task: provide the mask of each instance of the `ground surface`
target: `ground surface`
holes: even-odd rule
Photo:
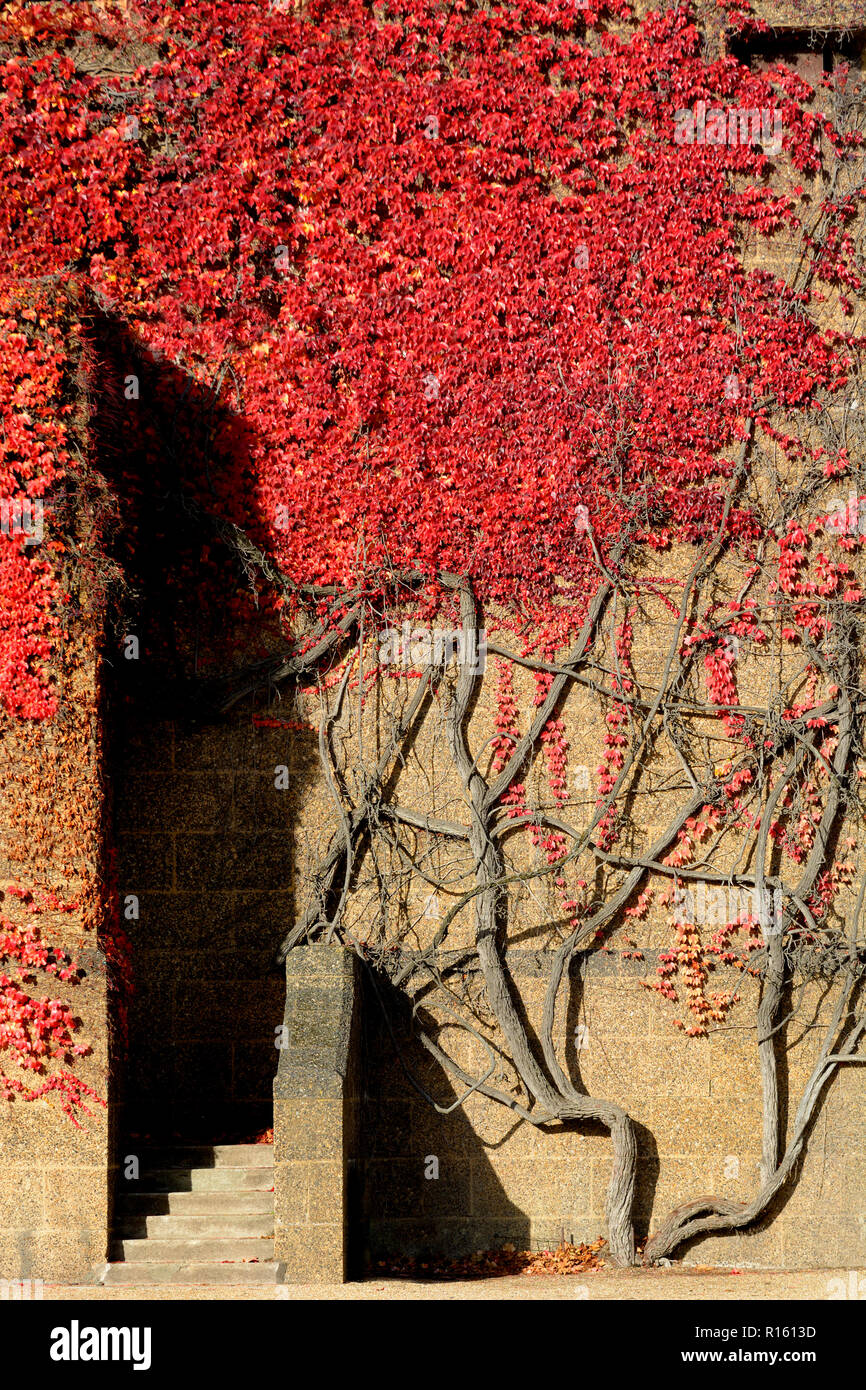
[[[846,1289],[850,1281],[849,1270],[744,1270],[738,1274],[728,1270],[675,1267],[667,1270],[606,1270],[581,1276],[507,1276],[498,1278],[432,1282],[400,1279],[373,1279],[341,1285],[250,1285],[137,1287],[133,1285],[113,1287],[45,1285],[43,1297],[47,1300],[311,1300],[525,1300],[529,1299],[584,1300],[808,1300],[825,1301],[841,1286],[830,1281],[842,1280]]]

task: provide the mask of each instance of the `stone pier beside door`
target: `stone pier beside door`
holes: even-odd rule
[[[355,1241],[358,1233],[359,1044],[360,1014],[358,959],[339,945],[313,944],[291,950],[286,962],[286,1003],[283,1027],[275,1040],[279,1045],[279,1062],[274,1084],[275,1258],[285,1264],[285,1283],[339,1283],[358,1275]]]

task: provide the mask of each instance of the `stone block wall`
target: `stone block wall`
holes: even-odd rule
[[[573,1124],[538,1130],[495,1102],[476,1094],[449,1115],[440,1115],[409,1083],[379,1010],[365,998],[365,1102],[362,1113],[367,1254],[372,1265],[403,1254],[457,1256],[506,1244],[539,1250],[564,1239],[587,1242],[605,1234],[605,1194],[611,1170],[611,1141],[602,1126]],[[686,1039],[676,1032],[657,1000],[638,985],[657,961],[623,962],[615,956],[593,955],[573,966],[566,1029],[581,1042],[573,1061],[583,1089],[623,1105],[635,1123],[638,1147],[638,1180],[634,1215],[639,1240],[673,1207],[709,1192],[747,1201],[759,1187],[761,1104],[753,1035],[724,1030],[703,1039]],[[678,1254],[694,1265],[861,1267],[866,1261],[866,1089],[856,1067],[843,1068],[827,1091],[809,1140],[798,1181],[773,1207],[767,1219],[743,1234],[702,1238]],[[531,1018],[537,1022],[549,968],[540,952],[509,951],[508,968]],[[442,1107],[456,1101],[460,1086],[402,1031],[404,1063]],[[780,1071],[790,1122],[811,1065],[816,1043],[808,1030],[797,1029]],[[826,1023],[826,1004],[818,990],[804,1005],[804,1018]],[[449,1047],[469,1070],[472,1051]],[[400,1004],[391,998],[392,1026],[399,1029]],[[438,1176],[428,1176],[435,1156]]]
[[[422,1099],[397,1058],[378,995],[365,988],[361,1029],[354,959],[329,947],[295,951],[285,971],[275,960],[279,942],[303,909],[307,877],[331,828],[334,808],[310,761],[313,737],[255,725],[247,706],[224,722],[190,727],[157,715],[127,681],[128,703],[118,721],[113,777],[119,898],[138,902],[124,923],[132,942],[136,992],[130,1008],[129,1062],[114,1071],[104,960],[96,945],[91,908],[44,920],[85,969],[70,997],[94,1052],[74,1068],[107,1102],[77,1131],[52,1100],[0,1104],[0,1277],[89,1280],[108,1255],[117,1093],[123,1089],[123,1129],[209,1141],[227,1133],[244,1137],[275,1123],[277,1253],[297,1279],[336,1279],[358,1259],[437,1251],[455,1254],[505,1243],[535,1246],[602,1235],[611,1142],[591,1125],[542,1133],[477,1095],[443,1115]],[[638,980],[653,971],[660,942],[649,934],[641,965],[598,954],[575,966],[565,1027],[572,1040],[583,1027],[583,1043],[569,1058],[585,1089],[621,1102],[636,1122],[641,1158],[636,1217],[641,1235],[671,1206],[704,1191],[747,1197],[757,1181],[759,1098],[753,1037],[732,1029],[686,1042]],[[97,708],[97,657],[89,648],[70,657],[62,718],[35,732],[3,727],[5,784],[0,795],[0,891],[28,879],[62,884],[70,899],[95,879],[104,823],[100,767],[102,728],[81,710]],[[862,1069],[851,1066],[834,1078],[812,1130],[798,1183],[762,1226],[748,1234],[701,1240],[686,1255],[701,1263],[863,1266],[866,1261],[866,1105]],[[757,0],[756,9],[778,30],[847,30],[866,31],[864,0]],[[548,967],[538,933],[518,919],[508,953],[509,967],[529,1013],[537,1018]],[[825,1003],[816,992],[782,1062],[790,1124]],[[407,1044],[402,1061],[444,1110],[458,1100],[458,1087],[422,1050]],[[430,781],[413,773],[432,752],[421,743],[410,771],[394,779],[404,803],[435,811],[425,799]],[[594,713],[576,702],[572,720],[597,741],[602,731]],[[405,1027],[404,1005],[381,990],[393,1026]],[[670,626],[661,611],[652,623],[652,643],[661,650]],[[481,700],[474,732],[490,733],[490,707]],[[280,1024],[288,1028],[290,1046],[279,1053],[273,1043]],[[276,787],[276,768],[289,767],[288,787]],[[763,244],[759,253],[769,266],[778,252]],[[466,1064],[479,1060],[466,1043]]]
[[[756,15],[772,27],[779,30],[866,30],[866,19],[861,0],[752,0],[752,7]]]
[[[611,1167],[611,1140],[602,1126],[576,1123],[539,1130],[477,1093],[458,1106],[462,1084],[410,1041],[406,999],[383,984],[373,991],[364,979],[361,1060],[363,1083],[359,1148],[362,1177],[361,1236],[368,1268],[406,1254],[455,1256],[506,1244],[540,1249],[560,1240],[592,1240],[605,1234],[605,1195]],[[747,1202],[758,1191],[762,1104],[754,1031],[759,982],[716,966],[708,988],[739,991],[741,1002],[708,1037],[687,1038],[673,1024],[679,1013],[640,983],[656,979],[660,951],[671,946],[669,913],[656,904],[644,920],[624,924],[638,940],[642,959],[625,959],[623,923],[575,961],[562,993],[554,1040],[580,1090],[620,1104],[634,1121],[639,1154],[635,1217],[639,1241],[656,1228],[672,1208],[709,1193]],[[798,1178],[757,1225],[743,1234],[701,1239],[678,1253],[691,1263],[717,1265],[859,1267],[866,1263],[866,1091],[862,1067],[850,1066],[833,1077],[812,1128]],[[400,940],[406,952],[428,943],[444,913],[468,886],[453,847],[447,854],[447,885],[430,904],[430,884],[419,874],[389,895],[387,930],[368,861],[356,867],[356,888],[347,905],[347,928],[375,954],[382,943]],[[506,962],[531,1028],[537,1033],[552,953],[564,923],[556,896],[514,890],[509,910]],[[469,815],[443,746],[440,713],[433,707],[389,785],[389,797],[406,809],[467,823]],[[790,1006],[797,1016],[779,1043],[780,1084],[788,1133],[828,1017],[829,993],[798,980]],[[314,865],[338,829],[325,781],[313,769],[304,783],[295,830],[296,917],[306,906]],[[594,770],[604,731],[595,696],[578,687],[563,707],[571,770],[584,763],[590,776],[570,798],[565,816],[574,824],[595,801]],[[640,834],[651,840],[666,824],[681,793],[664,791],[671,765],[662,758],[643,770],[637,811]],[[643,680],[657,686],[671,633],[671,616],[649,599],[632,655]],[[492,733],[496,711],[489,672],[469,720],[470,747],[481,750]],[[454,1029],[447,1034],[447,1051],[473,1077],[488,1065],[477,1040]],[[739,667],[742,700],[761,699],[759,660],[744,651]],[[472,912],[466,911],[451,924],[446,947],[456,952],[472,943]],[[512,868],[532,867],[532,850],[525,835],[511,841]],[[345,738],[347,784],[352,787],[354,730],[348,719],[338,732]],[[546,773],[542,766],[527,779],[535,804],[545,805]],[[363,744],[379,750],[385,733],[371,709]],[[518,673],[514,680],[519,711],[531,705],[532,683]],[[417,860],[435,851],[421,833],[415,846]],[[426,1011],[434,1026],[441,1021],[432,993]],[[603,871],[596,867],[598,895],[609,891]],[[419,1094],[419,1086],[438,1103],[439,1112]],[[312,697],[305,716],[316,724]]]
[[[59,1091],[31,1101],[14,1095],[0,1102],[0,1278],[91,1283],[107,1258],[112,1192],[112,1159],[115,1113],[111,1058],[112,1040],[105,957],[99,941],[103,905],[95,885],[102,865],[102,738],[96,715],[99,690],[98,667],[92,645],[82,640],[71,643],[58,676],[68,704],[52,719],[32,724],[3,721],[0,786],[0,917],[18,926],[34,922],[44,944],[60,947],[79,967],[75,979],[64,981],[35,968],[23,988],[34,997],[62,999],[80,1022],[73,1040],[90,1046],[89,1054],[67,1062],[53,1058],[44,1075],[20,1070],[8,1049],[0,1055],[4,1076],[35,1088],[64,1069],[90,1087],[101,1103],[84,1098],[90,1114],[78,1114],[80,1128],[63,1112]],[[55,891],[69,910],[45,909],[45,890]],[[33,899],[23,900],[10,888],[31,890]],[[14,976],[17,969],[2,962],[0,972]]]
[[[455,1256],[508,1243],[525,1248],[605,1236],[605,1194],[611,1166],[611,1141],[602,1126],[573,1124],[539,1130],[477,1093],[458,1106],[462,1086],[408,1038],[407,1001],[384,986],[364,990],[360,1154],[363,1176],[362,1233],[368,1266],[406,1254]],[[574,962],[561,998],[554,1040],[580,1090],[620,1104],[634,1120],[639,1153],[635,1216],[639,1241],[657,1227],[672,1207],[711,1193],[746,1202],[758,1191],[762,1108],[755,1023],[759,984],[752,976],[715,967],[708,988],[739,991],[740,1003],[708,1037],[687,1038],[673,1024],[684,1009],[671,1007],[641,983],[655,980],[660,951],[671,948],[670,913],[655,905],[644,920],[625,924],[638,939],[641,959],[625,959],[623,923]],[[856,1267],[866,1264],[866,1091],[862,1067],[850,1066],[833,1077],[814,1121],[798,1178],[757,1225],[744,1234],[701,1239],[680,1252],[691,1264]],[[375,955],[380,944],[400,939],[406,952],[428,943],[444,913],[467,887],[456,850],[449,849],[447,884],[430,904],[430,884],[419,874],[390,896],[387,931],[368,865],[355,867],[358,887],[347,905],[347,929]],[[515,891],[509,909],[506,962],[529,1023],[537,1034],[552,952],[564,924],[556,896]],[[468,811],[443,749],[440,714],[433,708],[389,786],[389,796],[406,809],[467,823]],[[780,1084],[788,1133],[828,1017],[830,991],[798,981],[789,1006],[796,1016],[779,1045]],[[595,801],[594,769],[604,730],[594,696],[577,688],[563,709],[571,770],[586,763],[590,774],[563,814],[574,824]],[[305,785],[296,832],[297,916],[305,906],[314,864],[337,828],[324,779],[311,775]],[[658,685],[671,631],[671,616],[647,600],[645,620],[635,637],[634,662],[649,686]],[[640,834],[651,840],[670,819],[673,793],[663,791],[671,766],[662,757],[643,771],[637,806]],[[470,747],[481,750],[494,727],[495,707],[487,675],[469,721]],[[487,1062],[477,1040],[451,1029],[446,1050],[472,1077],[483,1073]],[[739,665],[742,700],[760,699],[760,662],[745,652]],[[446,946],[456,952],[472,943],[472,914],[467,910],[451,924]],[[533,865],[527,837],[516,834],[510,863],[516,871]],[[545,805],[546,775],[543,767],[527,779],[536,804]],[[527,710],[532,685],[519,674],[515,679],[517,707]],[[353,729],[346,724],[347,778],[351,787]],[[363,743],[378,749],[376,728],[372,711]],[[414,852],[422,863],[432,843],[419,834]],[[443,1020],[431,993],[427,1013],[434,1026]],[[602,869],[596,867],[598,895],[609,891]],[[418,1085],[438,1103],[441,1114],[419,1094]],[[315,724],[312,699],[306,717]]]
[[[341,1282],[345,1276],[360,1275],[359,1242],[359,1127],[360,1111],[359,1032],[361,1021],[358,957],[338,946],[323,943],[295,949],[287,957],[284,1029],[274,1090],[276,1258],[284,1262],[286,1282]]]
[[[293,920],[292,835],[295,789],[302,772],[303,747],[283,730],[255,727],[247,710],[228,721],[188,728],[172,722],[128,723],[120,739],[117,780],[118,861],[121,897],[137,897],[139,917],[126,923],[132,942],[136,992],[131,1014],[129,1063],[126,1081],[127,1128],[143,1133],[173,1133],[210,1142],[217,1134],[246,1138],[272,1125],[272,1085],[277,1063],[274,1034],[284,1015],[285,977],[277,958],[279,943]],[[288,782],[277,770],[288,767]]]
[[[47,1282],[93,1283],[107,1259],[113,1177],[111,1156],[110,1121],[105,1111],[95,1110],[85,1129],[76,1130],[54,1103],[39,1101],[27,1104],[13,1103],[0,1121],[0,1279],[42,1279]],[[87,1070],[106,1095],[105,1057],[97,1052]],[[89,1028],[94,1029],[99,1002],[93,995],[85,1012]]]

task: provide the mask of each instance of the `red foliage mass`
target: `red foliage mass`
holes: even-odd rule
[[[713,100],[725,109],[780,112],[786,161],[807,176],[820,166],[816,132],[841,153],[847,141],[805,106],[813,91],[785,69],[757,74],[731,56],[708,62],[690,5],[635,21],[628,0],[434,4],[405,0],[374,8],[360,0],[261,5],[218,0],[175,8],[150,0],[118,10],[83,3],[6,6],[0,21],[0,384],[5,425],[0,456],[0,497],[46,499],[47,542],[0,533],[0,706],[16,718],[49,718],[55,704],[46,664],[63,622],[51,527],[51,496],[69,468],[69,304],[74,299],[125,325],[130,339],[218,401],[212,459],[191,469],[203,506],[244,526],[294,584],[375,582],[384,567],[469,573],[480,596],[533,617],[551,651],[582,618],[603,562],[623,535],[655,547],[706,537],[718,527],[734,451],[751,421],[784,448],[797,449],[769,424],[779,406],[806,410],[845,381],[851,341],[811,321],[807,299],[741,259],[745,234],[801,230],[801,190],[769,187],[769,159],[758,143],[678,143],[678,114]],[[815,256],[826,286],[860,288],[848,230],[854,201],[824,209],[831,230]],[[842,567],[804,578],[802,540],[793,533],[783,547],[781,589],[803,597],[801,628],[814,630],[812,595],[843,583]],[[150,401],[123,415],[138,461],[156,446]],[[711,650],[704,660],[711,697],[736,703],[736,688],[723,655]],[[548,729],[545,739],[554,796],[565,786],[562,730]],[[198,435],[176,408],[177,451],[200,457]],[[603,775],[615,780],[622,739],[613,711]],[[734,507],[727,523],[734,534],[757,535],[758,519]],[[499,727],[499,758],[515,734],[509,705]],[[124,382],[93,381],[105,398],[121,394]],[[85,363],[98,370],[84,313]],[[846,459],[826,459],[827,477],[845,472]]]
[[[652,543],[705,535],[719,522],[723,481],[746,415],[762,421],[774,403],[805,406],[845,377],[845,345],[815,327],[769,273],[744,269],[737,250],[742,231],[797,227],[797,192],[775,193],[763,179],[769,162],[758,144],[676,143],[676,114],[713,95],[728,108],[781,111],[786,155],[803,171],[815,169],[817,117],[800,109],[811,89],[789,73],[756,74],[731,57],[707,63],[688,5],[586,44],[586,28],[629,15],[628,4],[508,3],[488,9],[405,0],[379,12],[356,0],[317,0],[303,7],[209,3],[170,11],[150,2],[120,21],[84,5],[35,6],[7,21],[5,36],[45,40],[39,60],[4,62],[2,263],[13,282],[46,275],[82,280],[153,349],[222,391],[246,423],[244,486],[218,502],[254,532],[296,582],[357,580],[361,531],[369,570],[383,563],[472,573],[483,596],[528,603],[540,619],[552,618],[555,579],[582,594],[594,574],[592,536],[603,554],[625,530]],[[65,39],[78,25],[108,46],[133,37],[150,46],[134,80],[76,70]]]

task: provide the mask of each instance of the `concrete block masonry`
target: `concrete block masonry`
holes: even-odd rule
[[[332,1283],[347,1279],[358,1261],[356,1252],[359,1115],[359,962],[354,954],[336,946],[317,944],[295,948],[286,959],[286,1003],[274,1089],[275,1256],[285,1263],[285,1282]]]

